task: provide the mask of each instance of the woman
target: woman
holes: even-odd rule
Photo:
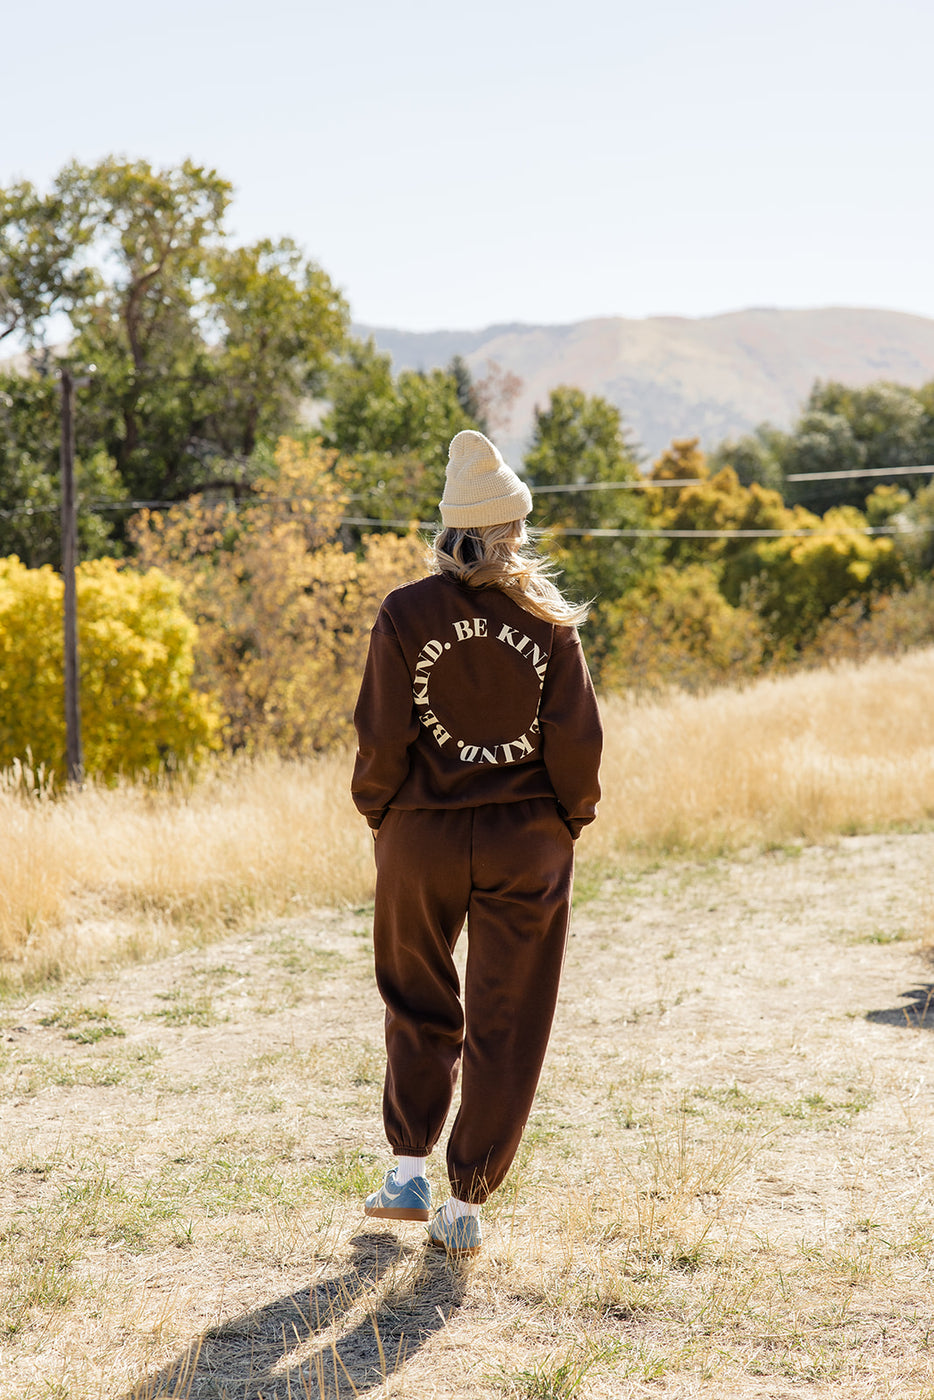
[[[355,803],[374,831],[377,874],[374,921],[375,977],[386,1008],[387,1067],[383,1103],[384,1126],[397,1163],[364,1206],[368,1216],[429,1221],[432,1203],[425,1162],[441,1135],[462,1061],[461,1103],[446,1146],[451,1196],[430,1222],[429,1241],[453,1254],[474,1254],[481,1246],[480,1206],[503,1179],[515,1155],[533,1101],[552,1023],[566,942],[575,839],[595,815],[603,730],[576,629],[588,610],[568,603],[550,580],[543,560],[522,550],[532,495],[489,440],[478,431],[463,431],[451,443],[432,575],[389,593],[375,622],[355,716],[358,744],[352,791]],[[466,918],[469,938],[463,1005],[452,952]]]

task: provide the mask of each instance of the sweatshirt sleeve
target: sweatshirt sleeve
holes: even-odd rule
[[[378,828],[390,802],[407,775],[409,766],[408,749],[417,736],[419,724],[413,701],[412,680],[398,639],[388,619],[381,614],[371,632],[367,661],[354,715],[358,744],[351,789],[353,801],[373,829]]]
[[[567,638],[556,628],[555,643],[546,671],[539,717],[544,761],[564,819],[575,839],[583,827],[594,820],[600,793],[598,777],[603,737],[602,725],[592,683],[577,633],[574,629]]]

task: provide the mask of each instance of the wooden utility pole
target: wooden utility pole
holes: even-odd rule
[[[75,570],[77,561],[77,506],[74,475],[74,378],[70,368],[62,367],[60,374],[61,404],[61,503],[62,571],[64,582],[64,663],[67,777],[69,782],[81,785],[84,775],[81,731]]]

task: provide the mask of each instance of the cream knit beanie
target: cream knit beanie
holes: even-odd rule
[[[465,430],[458,433],[450,443],[444,494],[439,506],[444,527],[464,528],[487,525],[503,524],[524,518],[532,509],[532,499],[528,487],[505,462],[497,448],[481,432]]]

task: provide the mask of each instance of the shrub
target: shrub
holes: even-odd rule
[[[194,763],[216,744],[219,715],[211,699],[191,689],[195,628],[180,606],[178,586],[157,570],[137,574],[108,558],[84,563],[77,569],[80,686],[85,771],[108,780]],[[0,560],[0,768],[26,758],[61,777],[65,774],[65,737],[63,657],[63,581],[48,565],[31,571],[15,556]]]
[[[812,642],[802,651],[801,659],[804,664],[821,666],[840,661],[863,661],[874,655],[893,656],[934,643],[934,580],[926,579],[908,590],[876,595],[868,603],[853,601],[839,605],[819,628]]]
[[[141,561],[161,568],[179,581],[185,606],[199,625],[198,682],[218,697],[225,714],[224,741],[231,750],[251,752],[271,749],[283,755],[308,756],[352,737],[352,713],[366,654],[369,630],[383,596],[393,587],[422,573],[424,546],[415,535],[363,536],[359,550],[345,549],[337,539],[347,500],[335,471],[335,453],[282,438],[276,448],[276,478],[257,482],[254,494],[240,506],[194,497],[166,512],[144,512],[130,524]]]
[[[799,648],[809,643],[833,609],[854,601],[867,602],[873,595],[903,587],[909,576],[889,537],[874,537],[864,534],[865,517],[852,507],[842,506],[829,509],[820,522],[813,516],[814,526],[825,527],[810,535],[759,540],[750,555],[755,561],[748,584],[738,589],[727,573],[724,580],[725,593],[731,596],[731,583],[738,599],[754,606],[772,633]]]
[[[615,639],[599,676],[602,690],[660,689],[672,685],[695,691],[719,683],[747,678],[757,671],[763,658],[763,637],[759,621],[748,609],[730,606],[719,591],[715,570],[697,563],[681,568],[666,566],[625,594],[607,613],[615,629]]]

